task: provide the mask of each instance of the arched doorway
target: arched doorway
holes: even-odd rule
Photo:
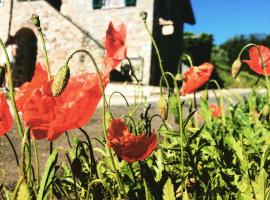
[[[62,1],[60,0],[46,0],[47,2],[53,6],[56,10],[60,11],[62,3]]]
[[[18,87],[19,86],[23,83],[31,80],[35,69],[36,58],[37,54],[37,40],[36,36],[32,30],[27,28],[22,28],[16,33],[15,38],[15,42],[17,46],[16,57],[15,65],[13,71],[13,73],[14,85]]]

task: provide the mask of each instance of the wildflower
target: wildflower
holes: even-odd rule
[[[222,114],[222,112],[221,107],[216,104],[212,103],[214,104],[210,104],[209,107],[211,111],[212,115],[212,117],[217,118],[221,116]]]
[[[270,75],[270,49],[262,45],[259,45],[259,51],[257,47],[254,47],[250,48],[249,53],[250,60],[244,60],[242,61],[249,65],[250,69],[257,73],[258,74],[263,75],[264,73],[263,65],[262,64],[266,67],[266,74],[269,75]],[[260,49],[260,54],[259,52]],[[261,52],[261,57],[260,55]],[[262,55],[262,60],[261,58]],[[262,62],[263,61],[263,64]]]
[[[214,66],[210,63],[203,63],[203,64],[197,67],[191,66],[183,75],[184,81],[181,90],[181,95],[184,95],[189,94],[196,91],[196,90],[202,86],[207,82],[208,82],[211,76]]]
[[[2,93],[0,93],[0,136],[2,136],[8,132],[11,129],[12,125],[12,118],[7,101],[5,95]]]
[[[152,132],[151,136],[148,137],[146,133],[144,133],[144,132],[137,136],[129,132],[128,128],[122,119],[112,119],[111,122],[110,126],[108,130],[108,143],[111,148],[113,148],[117,155],[124,160],[131,163],[136,161],[143,160],[150,156],[152,152],[156,149],[157,145],[157,136],[155,131]]]
[[[57,97],[53,96],[51,89],[53,80],[46,82],[34,90],[25,101],[21,110],[22,112],[22,117],[27,126],[31,127],[31,136],[36,139],[41,139],[46,138],[51,141],[56,139],[65,131],[81,127],[87,123],[91,119],[102,96],[101,88],[100,88],[98,76],[96,73],[84,73],[71,77],[64,91]],[[106,86],[108,82],[108,74],[102,74],[103,85]]]
[[[31,81],[29,82],[27,82],[20,86],[18,91],[16,93],[16,104],[19,111],[21,111],[25,102],[31,95],[33,91],[37,88],[38,88],[48,80],[48,76],[46,71],[45,71],[43,66],[39,63],[37,63],[35,67],[35,71],[34,76],[33,76]]]
[[[113,22],[110,22],[107,30],[106,33],[105,45],[106,53],[103,61],[105,66],[110,67],[107,69],[113,69],[118,65],[120,64],[121,60],[126,58],[127,50],[125,43],[126,39],[126,28],[124,24],[123,23],[118,26],[119,27],[115,29],[112,23]]]

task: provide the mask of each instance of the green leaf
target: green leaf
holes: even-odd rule
[[[154,200],[149,189],[145,180],[142,182],[144,182],[145,194],[145,199],[148,200]]]
[[[193,134],[191,136],[188,140],[188,144],[192,143],[192,142],[202,131],[204,127],[204,123],[199,130],[198,130]]]
[[[262,168],[260,171],[260,172],[256,179],[252,184],[253,188],[254,188],[255,196],[256,200],[264,200],[266,195],[266,187],[267,179],[267,175],[266,171]]]
[[[17,200],[29,200],[33,199],[32,193],[31,192],[26,182],[22,182],[20,186],[19,192],[18,193]]]
[[[53,180],[53,179],[55,175],[56,170],[55,166],[57,162],[58,155],[58,151],[55,149],[50,156],[47,161],[45,167],[44,173],[42,177],[42,181],[41,182],[39,192],[38,190],[37,200],[41,200],[46,199],[47,188]]]
[[[187,117],[184,121],[183,124],[183,125],[184,130],[187,125],[192,116],[197,112],[197,110],[193,110]]]
[[[170,178],[169,177],[165,184],[163,188],[163,200],[175,200],[174,189],[174,187]]]

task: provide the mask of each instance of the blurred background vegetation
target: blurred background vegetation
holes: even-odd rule
[[[253,43],[258,44],[262,44],[269,47],[270,45],[270,35],[263,34],[259,34],[243,35],[236,36],[226,41],[220,45],[213,45],[213,35],[204,33],[199,35],[187,32],[184,35],[184,53],[190,55],[193,61],[193,65],[197,66],[205,62],[210,62],[214,64],[215,70],[212,78],[217,80],[222,87],[229,88],[245,88],[250,87],[254,85],[258,79],[258,75],[249,69],[248,65],[243,63],[241,69],[239,76],[235,79],[232,78],[231,73],[231,66],[235,59],[237,58],[240,51],[246,44]],[[249,58],[247,49],[241,57],[241,60]],[[259,82],[263,84],[264,79],[262,78]]]

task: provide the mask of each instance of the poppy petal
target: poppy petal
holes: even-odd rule
[[[129,132],[127,127],[122,119],[112,119],[108,131],[108,141],[109,141],[108,145],[112,148],[113,148],[117,155],[117,156],[126,161],[131,163],[136,161],[143,160],[150,156],[153,151],[157,148],[157,135],[155,131],[154,130],[150,137],[148,137],[145,133],[141,133],[141,134],[137,136]]]
[[[9,108],[5,95],[2,93],[0,93],[0,136],[2,136],[8,132],[11,129],[12,125],[12,118],[11,113],[9,109]]]

